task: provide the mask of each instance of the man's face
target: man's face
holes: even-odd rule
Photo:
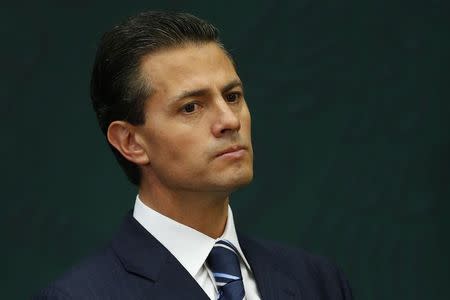
[[[201,45],[189,44],[183,47],[165,50],[152,54],[144,59],[141,70],[153,89],[154,92],[145,105],[146,123],[138,129],[144,149],[149,159],[149,163],[143,166],[144,170],[143,174],[154,184],[161,184],[172,190],[203,192],[230,192],[241,186],[249,183],[253,176],[253,151],[251,141],[251,117],[244,96],[241,82],[230,59],[215,42]]]

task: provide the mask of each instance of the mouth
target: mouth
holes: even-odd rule
[[[220,152],[215,156],[218,157],[222,157],[237,158],[242,157],[245,153],[247,148],[241,145],[234,145]]]

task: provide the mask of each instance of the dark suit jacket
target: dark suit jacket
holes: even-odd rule
[[[119,231],[113,239],[110,245],[96,255],[84,261],[39,293],[32,299],[119,299],[123,300],[146,299],[162,299],[166,300],[175,299],[209,299],[202,289],[172,254],[139,224],[130,213],[125,219]],[[301,299],[305,300],[320,299],[352,299],[351,292],[348,283],[341,272],[332,264],[322,258],[308,254],[300,250],[286,247],[271,243],[258,241],[239,235],[240,245],[253,271],[262,300],[277,299],[283,300],[290,299]]]

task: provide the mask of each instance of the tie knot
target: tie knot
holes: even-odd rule
[[[235,247],[229,242],[225,240],[220,240],[216,242],[207,259],[207,263],[213,274],[215,278],[216,282],[218,286],[223,285],[236,280],[241,280],[241,274],[239,260],[237,251]]]

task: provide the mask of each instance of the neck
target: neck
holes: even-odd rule
[[[186,191],[177,191],[169,190],[164,188],[141,184],[139,191],[139,195],[142,202],[149,207],[162,214],[176,221],[203,233],[213,238],[217,238],[221,236],[224,231],[228,215],[229,194],[221,193],[216,194]]]

